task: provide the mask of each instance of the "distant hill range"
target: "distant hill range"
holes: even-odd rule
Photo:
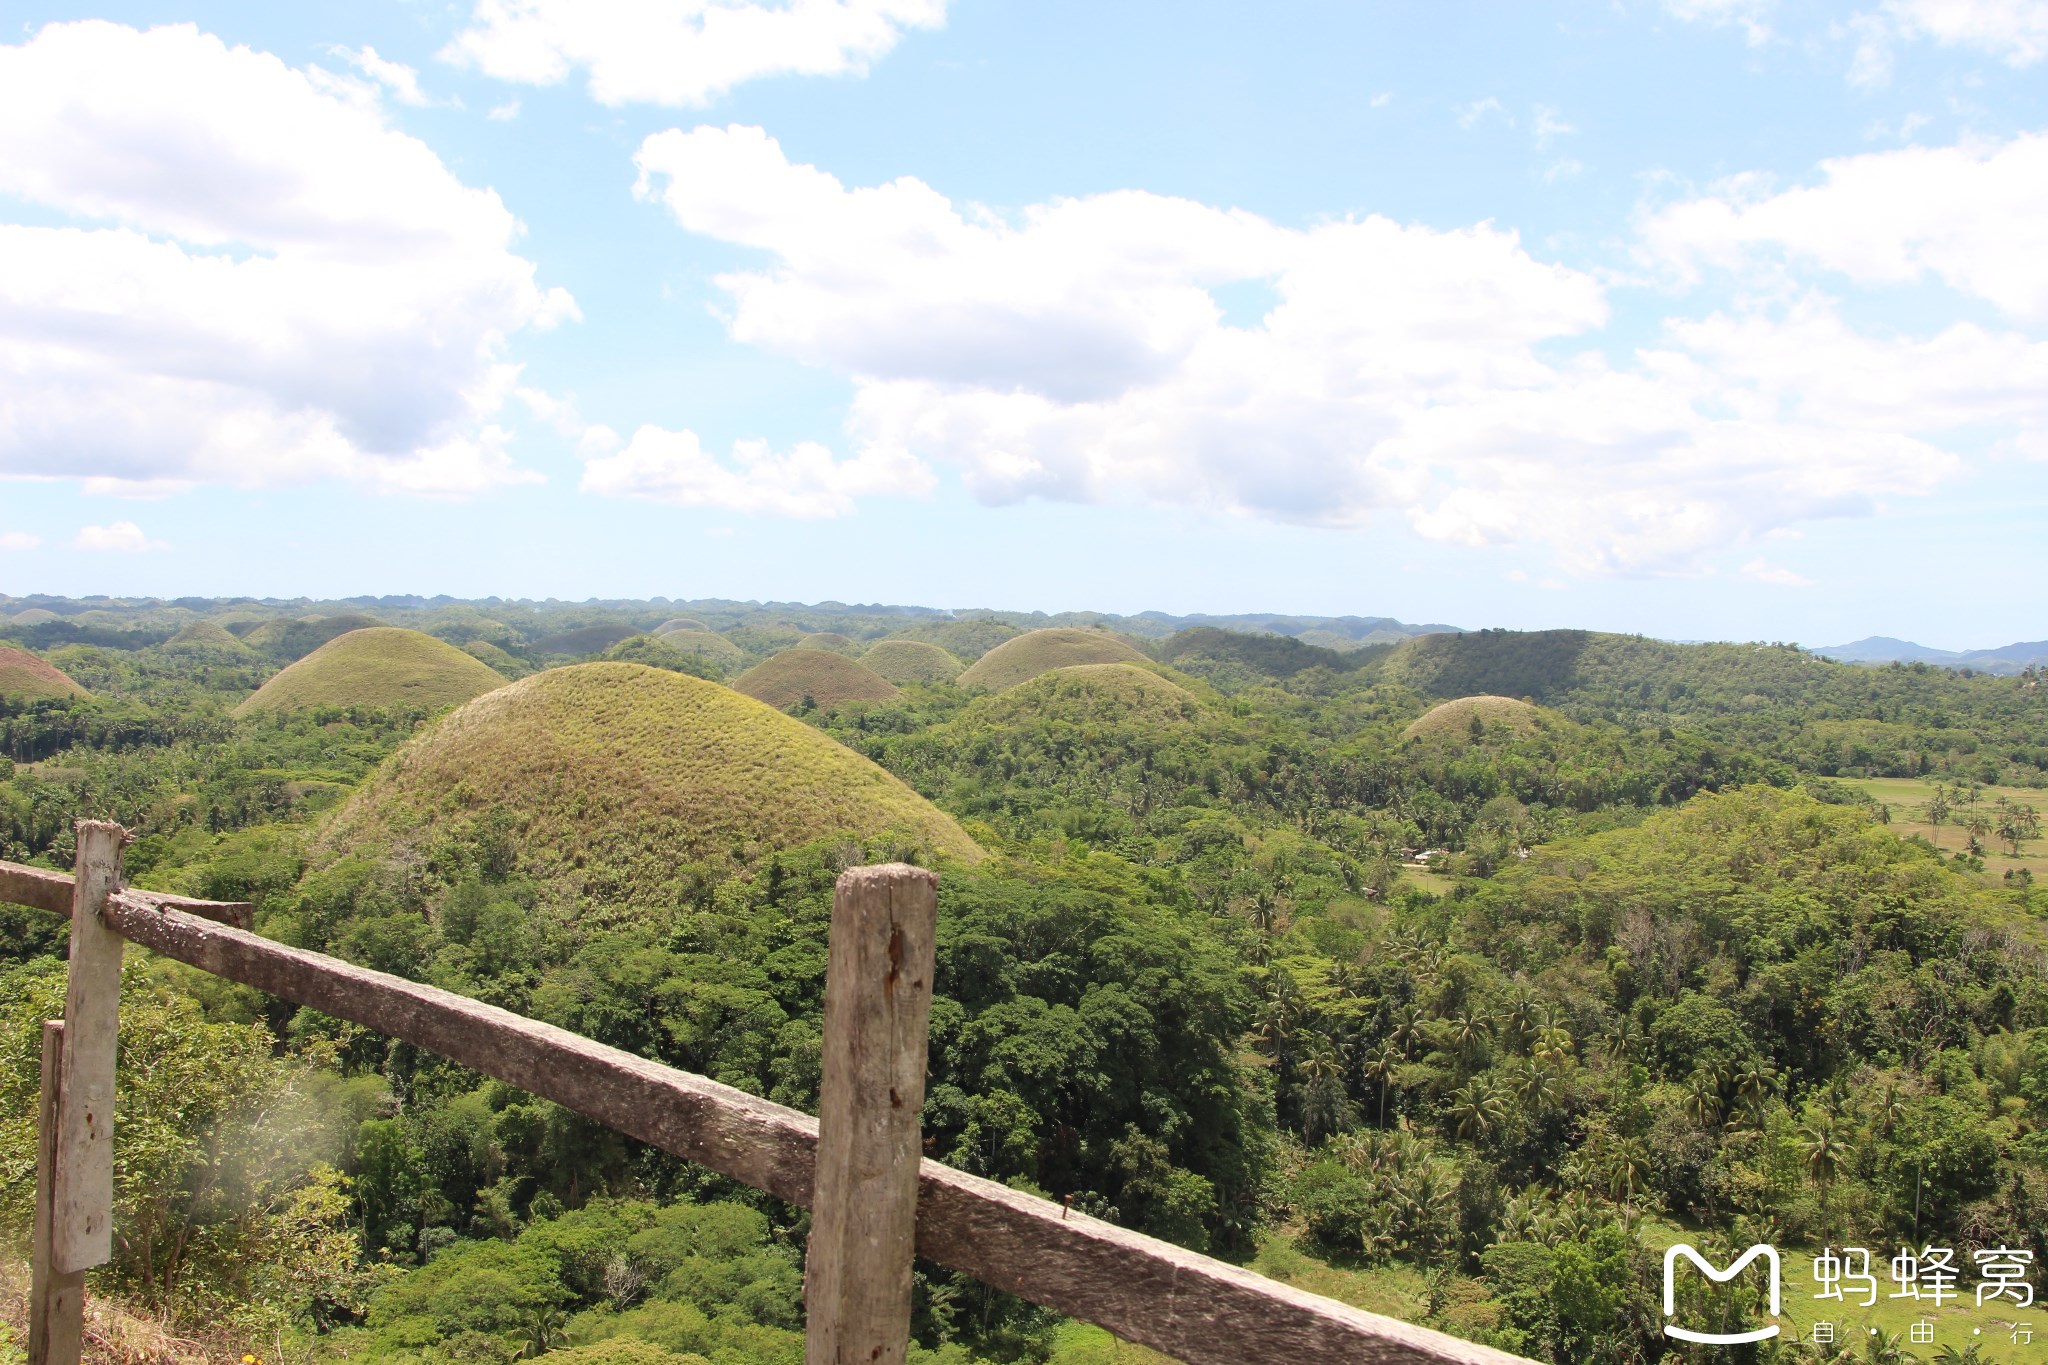
[[[1817,648],[1813,652],[1823,657],[1843,662],[1863,664],[1879,664],[1895,662],[1923,662],[1949,668],[1970,668],[1980,672],[1996,674],[2015,674],[2033,666],[2048,666],[2048,640],[2016,643],[1996,648],[1961,651],[1947,651],[1889,637],[1870,637],[1847,644]]]

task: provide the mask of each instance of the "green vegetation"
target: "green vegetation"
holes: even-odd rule
[[[1416,719],[1403,730],[1403,738],[1465,740],[1503,732],[1519,737],[1526,737],[1561,721],[1561,717],[1547,717],[1539,707],[1512,698],[1493,696],[1474,696],[1440,704]]]
[[[504,684],[505,678],[468,653],[419,632],[387,627],[355,630],[331,640],[276,675],[236,708],[236,715],[317,707],[433,708],[461,702]]]
[[[298,619],[273,619],[255,627],[242,637],[242,642],[252,648],[285,660],[296,660],[304,657],[328,642],[353,631],[380,627],[386,623],[370,616],[354,612],[326,616],[315,616]]]
[[[483,859],[515,865],[534,879],[565,884],[575,897],[620,911],[657,905],[774,851],[829,836],[898,840],[911,849],[973,861],[981,852],[959,826],[876,766],[797,721],[713,683],[633,664],[589,664],[547,671],[487,694],[451,713],[391,758],[322,832],[320,862],[385,854],[400,842],[425,851],[427,875],[457,882]]]
[[[650,632],[658,636],[678,631],[691,631],[704,632],[709,628],[702,622],[693,618],[677,617],[664,621]]]
[[[862,664],[889,682],[902,685],[924,682],[948,682],[958,677],[964,666],[959,659],[937,646],[925,642],[905,639],[885,639],[874,644],[858,657]]]
[[[964,687],[997,691],[1025,682],[1053,669],[1072,665],[1145,661],[1147,656],[1127,641],[1108,632],[1067,628],[1051,628],[1027,633],[996,646],[960,675],[958,682]]]
[[[1716,1255],[1764,1239],[1786,1250],[1789,1322],[1810,1320],[1805,1258],[1830,1245],[2048,1249],[2048,899],[2041,833],[2048,692],[2037,677],[1833,665],[1786,646],[1684,646],[1572,632],[1379,640],[1374,622],[1270,621],[1287,636],[1194,628],[1158,641],[1156,663],[1080,617],[1057,621],[802,605],[396,601],[108,606],[46,600],[57,619],[0,625],[94,694],[0,701],[0,856],[64,865],[75,815],[123,820],[138,885],[255,902],[261,933],[478,997],[796,1107],[814,1108],[830,886],[842,867],[888,857],[933,858],[943,870],[925,1138],[931,1156],[1333,1296],[1553,1361],[1665,1362],[1658,1253],[1680,1237]],[[137,954],[124,987],[122,1253],[93,1283],[102,1301],[213,1356],[438,1365],[551,1355],[568,1365],[744,1365],[800,1359],[803,1214],[406,1046]],[[442,715],[419,703],[233,712],[264,678],[263,654],[169,643],[199,619],[247,628],[363,609],[535,671],[576,631],[629,659],[538,671]],[[694,631],[648,632],[690,610],[728,664],[781,651],[781,667],[862,668],[805,637],[875,640],[866,657],[1042,653],[1028,624],[1130,652],[982,688],[935,674],[871,696],[791,695],[789,715],[692,675]],[[1106,1365],[1154,1358],[958,1276],[919,1265],[913,1358],[925,1365]],[[24,1170],[37,1021],[56,1008],[64,924],[0,907],[0,1171]],[[1940,1316],[1949,1346],[2005,1337],[1967,1301]],[[19,1246],[23,1184],[0,1179],[0,1244]],[[1867,1324],[1897,1333],[1908,1305],[1884,1300]],[[1757,1360],[1808,1360],[1779,1342]]]
[[[460,644],[463,651],[505,677],[515,679],[524,675],[530,670],[522,661],[495,644],[482,640],[473,639]]]
[[[850,654],[853,650],[853,641],[846,635],[836,632],[816,632],[805,635],[795,647],[828,650],[833,652]]]
[[[166,642],[166,648],[216,649],[239,653],[247,653],[243,642],[215,622],[201,620],[185,626]]]
[[[0,644],[0,697],[13,701],[27,701],[87,696],[87,690],[55,666],[27,651]]]
[[[721,669],[728,671],[741,665],[746,657],[742,651],[723,636],[708,631],[693,629],[679,629],[655,633],[661,643],[680,654],[697,657],[707,660]]]
[[[741,674],[732,684],[734,689],[780,710],[799,706],[832,708],[854,701],[886,701],[898,695],[899,689],[857,661],[822,649],[807,649],[800,646],[785,651]]]

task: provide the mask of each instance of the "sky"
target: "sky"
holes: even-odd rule
[[[2048,634],[2048,0],[1619,0],[1516,4],[1001,0],[305,0],[292,4],[0,4],[0,593],[297,596],[719,597],[1060,611],[1289,612],[1830,644],[1878,633],[1966,649]]]

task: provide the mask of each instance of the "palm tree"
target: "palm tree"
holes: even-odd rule
[[[1469,1063],[1477,1060],[1483,1053],[1493,1034],[1493,1024],[1491,1018],[1476,1008],[1469,1005],[1464,1011],[1450,1020],[1452,1044],[1461,1058]]]
[[[1386,1106],[1392,1077],[1405,1060],[1391,1040],[1383,1041],[1379,1049],[1366,1060],[1364,1067],[1365,1075],[1379,1084],[1381,1091],[1378,1126],[1384,1129],[1386,1120]]]
[[[1492,1135],[1504,1122],[1507,1116],[1505,1107],[1495,1089],[1482,1078],[1475,1077],[1453,1096],[1448,1112],[1458,1138],[1482,1141]]]
[[[1710,1128],[1720,1123],[1723,1109],[1718,1079],[1707,1067],[1698,1067],[1690,1074],[1682,1103],[1688,1116],[1702,1128]]]
[[[1805,1164],[1815,1183],[1824,1190],[1831,1185],[1845,1157],[1844,1141],[1837,1118],[1824,1112],[1820,1117],[1800,1127],[1799,1131],[1805,1155]]]

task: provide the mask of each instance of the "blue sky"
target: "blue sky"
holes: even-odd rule
[[[1354,613],[1494,626],[1586,625],[1669,636],[1841,640],[1882,632],[1955,648],[2048,636],[2048,179],[2048,0],[1876,0],[1832,7],[1735,0],[1562,4],[1072,4],[1002,0],[681,0],[667,5],[470,0],[455,4],[9,5],[0,48],[0,591],[730,597],[1065,609]]]

